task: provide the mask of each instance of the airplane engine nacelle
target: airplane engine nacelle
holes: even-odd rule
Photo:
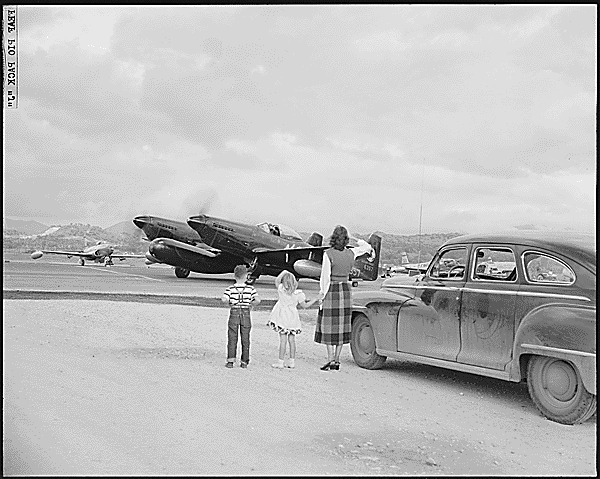
[[[31,258],[35,260],[41,258],[43,256],[43,252],[39,251],[36,251],[31,254]]]
[[[321,264],[310,260],[306,260],[302,259],[295,262],[293,266],[295,271],[300,275],[307,277],[318,279],[320,278],[321,270]]]

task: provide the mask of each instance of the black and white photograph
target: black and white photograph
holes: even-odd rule
[[[3,5],[3,476],[597,476],[596,349],[597,6],[592,4],[413,5],[389,4]]]

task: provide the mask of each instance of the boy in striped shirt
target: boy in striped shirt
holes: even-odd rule
[[[222,301],[229,304],[230,310],[228,325],[227,359],[226,368],[233,368],[237,353],[238,333],[238,328],[241,336],[241,350],[242,348],[240,367],[247,368],[249,361],[250,337],[251,324],[250,309],[251,305],[260,303],[256,289],[252,286],[245,283],[248,272],[246,265],[237,265],[234,270],[235,284],[227,288],[223,294]]]

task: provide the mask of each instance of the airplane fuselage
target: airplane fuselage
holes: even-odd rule
[[[312,251],[305,250],[312,246],[295,235],[286,235],[283,231],[276,234],[260,227],[265,225],[256,226],[218,218],[200,215],[188,218],[188,224],[199,233],[205,243],[210,246],[239,259],[238,264],[242,261],[249,264],[253,264],[257,252],[261,252],[261,260],[260,265],[253,265],[255,275],[264,274],[276,276],[283,270],[287,270],[299,277],[319,279],[321,270],[322,250]],[[270,249],[278,252],[269,253]]]
[[[322,236],[314,232],[306,242],[299,234],[284,225],[265,223],[251,225],[204,215],[189,217],[187,224],[169,219],[150,216],[138,216],[133,220],[134,224],[144,231],[150,243],[146,256],[147,264],[164,263],[175,267],[175,273],[179,278],[187,277],[190,271],[210,274],[231,273],[237,264],[248,264],[251,269],[251,278],[256,278],[260,275],[268,275],[277,276],[282,270],[288,270],[299,278],[319,279],[323,255]],[[378,266],[370,264],[361,265],[359,269],[375,271],[376,276]],[[355,276],[361,274],[357,269]]]

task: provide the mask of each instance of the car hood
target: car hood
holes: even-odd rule
[[[388,288],[393,290],[399,287],[404,286],[408,286],[413,285],[419,282],[423,275],[418,275],[410,276],[403,274],[399,274],[401,275],[396,275],[383,281],[381,285],[381,289],[388,289]]]

